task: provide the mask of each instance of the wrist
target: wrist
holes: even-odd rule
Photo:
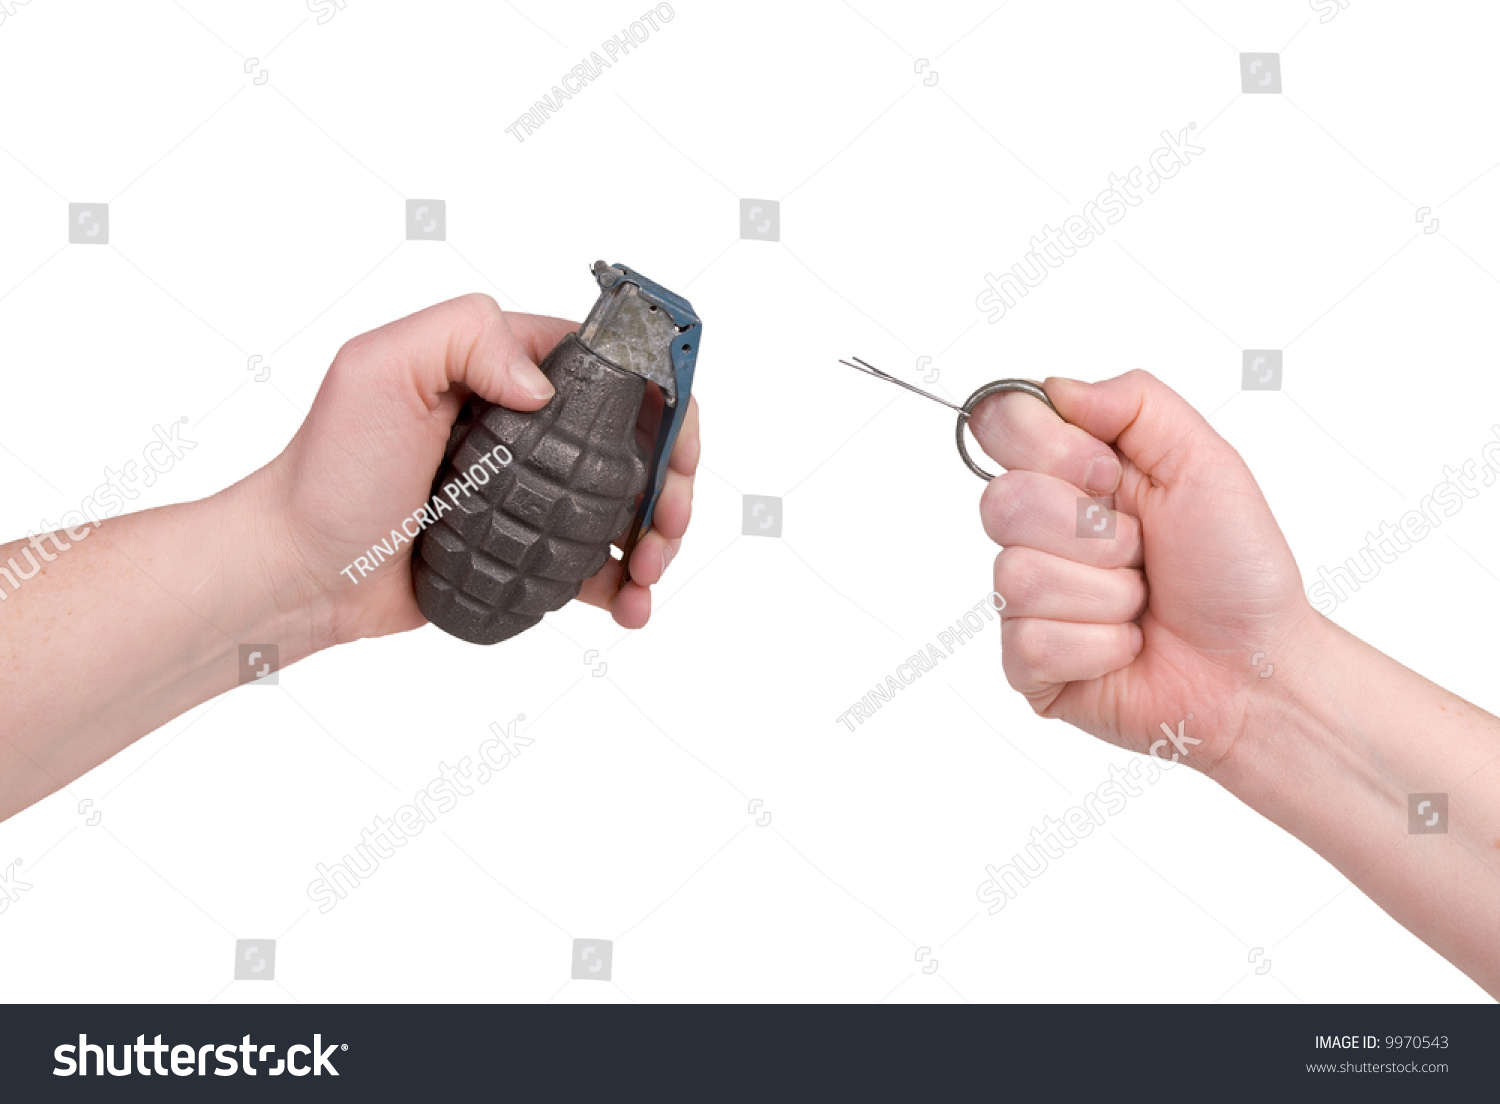
[[[280,667],[288,665],[336,643],[336,614],[326,589],[315,584],[292,533],[278,465],[274,462],[208,499],[210,522],[219,536],[222,560],[237,585],[224,588],[225,602],[221,610],[221,626],[241,643],[276,644]]]
[[[1307,616],[1276,654],[1267,656],[1272,672],[1251,686],[1231,750],[1208,771],[1211,777],[1241,800],[1276,820],[1271,811],[1289,795],[1308,789],[1308,772],[1324,770],[1329,762],[1344,758],[1348,723],[1348,704],[1344,699],[1344,686],[1376,676],[1368,669],[1373,658],[1391,662],[1309,608]]]

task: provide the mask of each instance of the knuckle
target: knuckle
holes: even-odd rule
[[[1137,569],[1131,569],[1126,606],[1131,621],[1137,618],[1145,611],[1149,602],[1149,590],[1144,571]]]
[[[1041,681],[1039,675],[1047,658],[1045,634],[1040,625],[1031,620],[1009,621],[1002,639],[1002,662],[1008,678],[1014,688],[1024,690],[1035,686]]]
[[[1011,647],[1007,645],[1002,648],[1002,670],[1007,682],[1012,689],[1023,692],[1031,685],[1031,680],[1016,659]]]
[[[467,325],[463,328],[470,331],[476,340],[482,335],[498,327],[504,326],[504,312],[498,303],[491,295],[481,292],[472,292],[458,298],[454,303]]]
[[[1002,535],[1014,532],[1015,522],[1021,509],[1024,492],[1024,482],[1016,472],[1005,472],[991,479],[982,496],[982,510],[992,532],[998,540]]]
[[[340,370],[341,366],[347,372],[347,365],[365,359],[372,349],[378,345],[378,340],[373,331],[350,338],[342,344],[335,355],[331,370]]]
[[[1028,693],[1023,695],[1035,715],[1043,717],[1052,717],[1052,707],[1056,700],[1054,695],[1043,693]]]
[[[497,318],[503,315],[503,311],[493,296],[482,292],[473,292],[461,297],[460,301],[473,310],[480,313],[485,318]]]
[[[1014,606],[1016,616],[1027,610],[1034,609],[1041,592],[1041,559],[1033,550],[1019,546],[1011,546],[1004,549],[996,556],[993,575],[994,589],[1005,599],[1008,609]]]
[[[1048,657],[1045,635],[1039,626],[1033,625],[1022,625],[1022,631],[1016,635],[1015,650],[1019,661],[1025,669],[1034,673],[1040,672]]]

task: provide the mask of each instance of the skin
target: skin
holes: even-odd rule
[[[984,529],[1003,549],[995,559],[994,586],[1006,600],[1002,630],[1004,675],[1041,716],[1061,719],[1117,746],[1170,758],[1178,754],[1159,728],[1164,723],[1197,740],[1181,758],[1322,855],[1381,907],[1493,995],[1500,998],[1500,721],[1345,632],[1310,607],[1291,551],[1243,459],[1183,398],[1143,371],[1094,384],[1055,378],[1043,384],[1064,420],[1027,395],[1005,394],[981,403],[970,423],[981,446],[1009,471],[990,482],[980,502]],[[1417,836],[1408,831],[1408,794],[1448,793],[1449,832]],[[1077,537],[1077,499],[1111,495],[1117,513],[1114,539]]]
[[[410,584],[410,546],[354,585],[341,571],[425,502],[458,410],[471,393],[519,411],[539,410],[554,392],[535,364],[578,323],[502,311],[489,296],[473,295],[442,303],[353,339],[339,350],[304,424],[280,456],[250,476],[210,498],[110,519],[80,535],[41,539],[41,573],[10,591],[0,607],[0,819],[5,819],[70,782],[166,721],[238,684],[240,642],[277,642],[281,668],[333,645],[424,626]],[[700,447],[697,408],[690,404],[650,530],[632,551],[631,581],[619,590],[622,563],[615,558],[583,586],[578,600],[607,610],[624,628],[641,628],[651,615],[651,590],[678,549],[688,524]],[[637,434],[648,437],[661,413],[660,395],[651,388]],[[0,549],[0,562],[26,563],[19,540]]]

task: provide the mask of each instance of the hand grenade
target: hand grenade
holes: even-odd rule
[[[455,422],[432,493],[453,506],[418,536],[412,558],[414,593],[422,614],[444,631],[471,643],[492,644],[517,635],[577,596],[583,582],[606,565],[612,542],[621,538],[626,571],[633,546],[649,528],[688,405],[702,326],[688,301],[626,267],[597,261],[592,268],[601,293],[579,331],[564,338],[539,365],[557,392],[543,409],[530,413],[515,412],[473,396]],[[665,406],[650,450],[637,441],[636,428],[648,381],[661,389]]]

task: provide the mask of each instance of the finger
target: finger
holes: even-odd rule
[[[1133,623],[1117,624],[1078,624],[1035,618],[1013,618],[1002,623],[1002,662],[1007,681],[1021,694],[1034,695],[1061,684],[1096,679],[1129,665],[1141,649],[1142,637],[1140,628]]]
[[[1190,404],[1151,374],[1139,369],[1095,384],[1054,377],[1043,385],[1065,419],[1103,442],[1112,444],[1155,483],[1168,485],[1182,476],[1206,452],[1234,451]]]
[[[690,520],[693,485],[693,478],[669,470],[653,515],[651,528],[640,538],[631,556],[630,571],[632,579],[648,586],[658,581],[679,549]]]
[[[981,519],[990,538],[1003,546],[1020,545],[1098,568],[1139,567],[1143,563],[1139,522],[1131,516],[1099,505],[1069,484],[1053,476],[1025,470],[1007,471],[989,482],[980,500]]]
[[[512,312],[505,312],[505,317],[522,350],[538,365],[563,338],[579,329],[579,323],[561,318]]]
[[[695,479],[691,473],[696,469],[699,446],[696,402],[690,402],[652,518],[651,528],[639,540],[631,555],[630,572],[632,580],[648,587],[659,581],[679,549],[690,520]]]
[[[648,588],[635,581],[630,581],[623,587],[615,597],[609,608],[614,621],[624,628],[633,630],[642,628],[648,623],[651,612],[651,595]]]
[[[690,519],[693,479],[670,470],[652,518],[652,526],[639,540],[631,555],[630,570],[632,579],[648,586],[658,581],[679,549]]]
[[[690,477],[695,475],[701,454],[699,410],[696,398],[690,398],[689,405],[669,462],[670,469]]]
[[[1041,402],[1026,393],[999,393],[980,402],[969,419],[968,425],[983,450],[1006,469],[1025,469],[1049,474],[1099,497],[1113,494],[1121,481],[1122,467],[1111,447],[1076,425],[1069,424]]]
[[[621,561],[611,557],[600,571],[583,583],[577,596],[579,600],[602,609],[608,609],[618,591],[622,568]]]
[[[588,604],[610,611],[616,623],[627,629],[643,628],[649,619],[651,610],[650,588],[632,580],[621,587],[622,562],[612,557],[597,574],[584,582],[577,598]]]
[[[637,544],[631,555],[631,580],[648,587],[660,581],[667,567],[680,549],[681,540],[668,538],[653,528]]]
[[[654,456],[656,440],[665,410],[665,398],[660,386],[655,382],[647,381],[642,399],[635,430],[636,442],[648,457]]]
[[[668,462],[668,468],[692,477],[697,469],[701,449],[697,401],[691,397]],[[657,384],[648,382],[636,428],[636,442],[649,455],[654,455],[655,446],[662,419],[666,415],[663,393]]]
[[[1097,568],[1015,544],[1003,549],[995,559],[992,588],[1006,600],[1002,618],[1037,618],[1064,622],[1110,624],[1127,622],[1137,618],[1146,605],[1147,589],[1143,572],[1133,568]]]
[[[691,477],[669,470],[652,519],[652,531],[659,531],[667,540],[680,539],[685,533],[690,521],[695,480]]]
[[[439,409],[456,383],[492,402],[523,411],[537,410],[549,400],[554,390],[527,352],[522,348],[500,308],[489,295],[468,295],[430,307],[355,339],[350,343],[376,363],[393,361],[409,372],[430,412]]]

